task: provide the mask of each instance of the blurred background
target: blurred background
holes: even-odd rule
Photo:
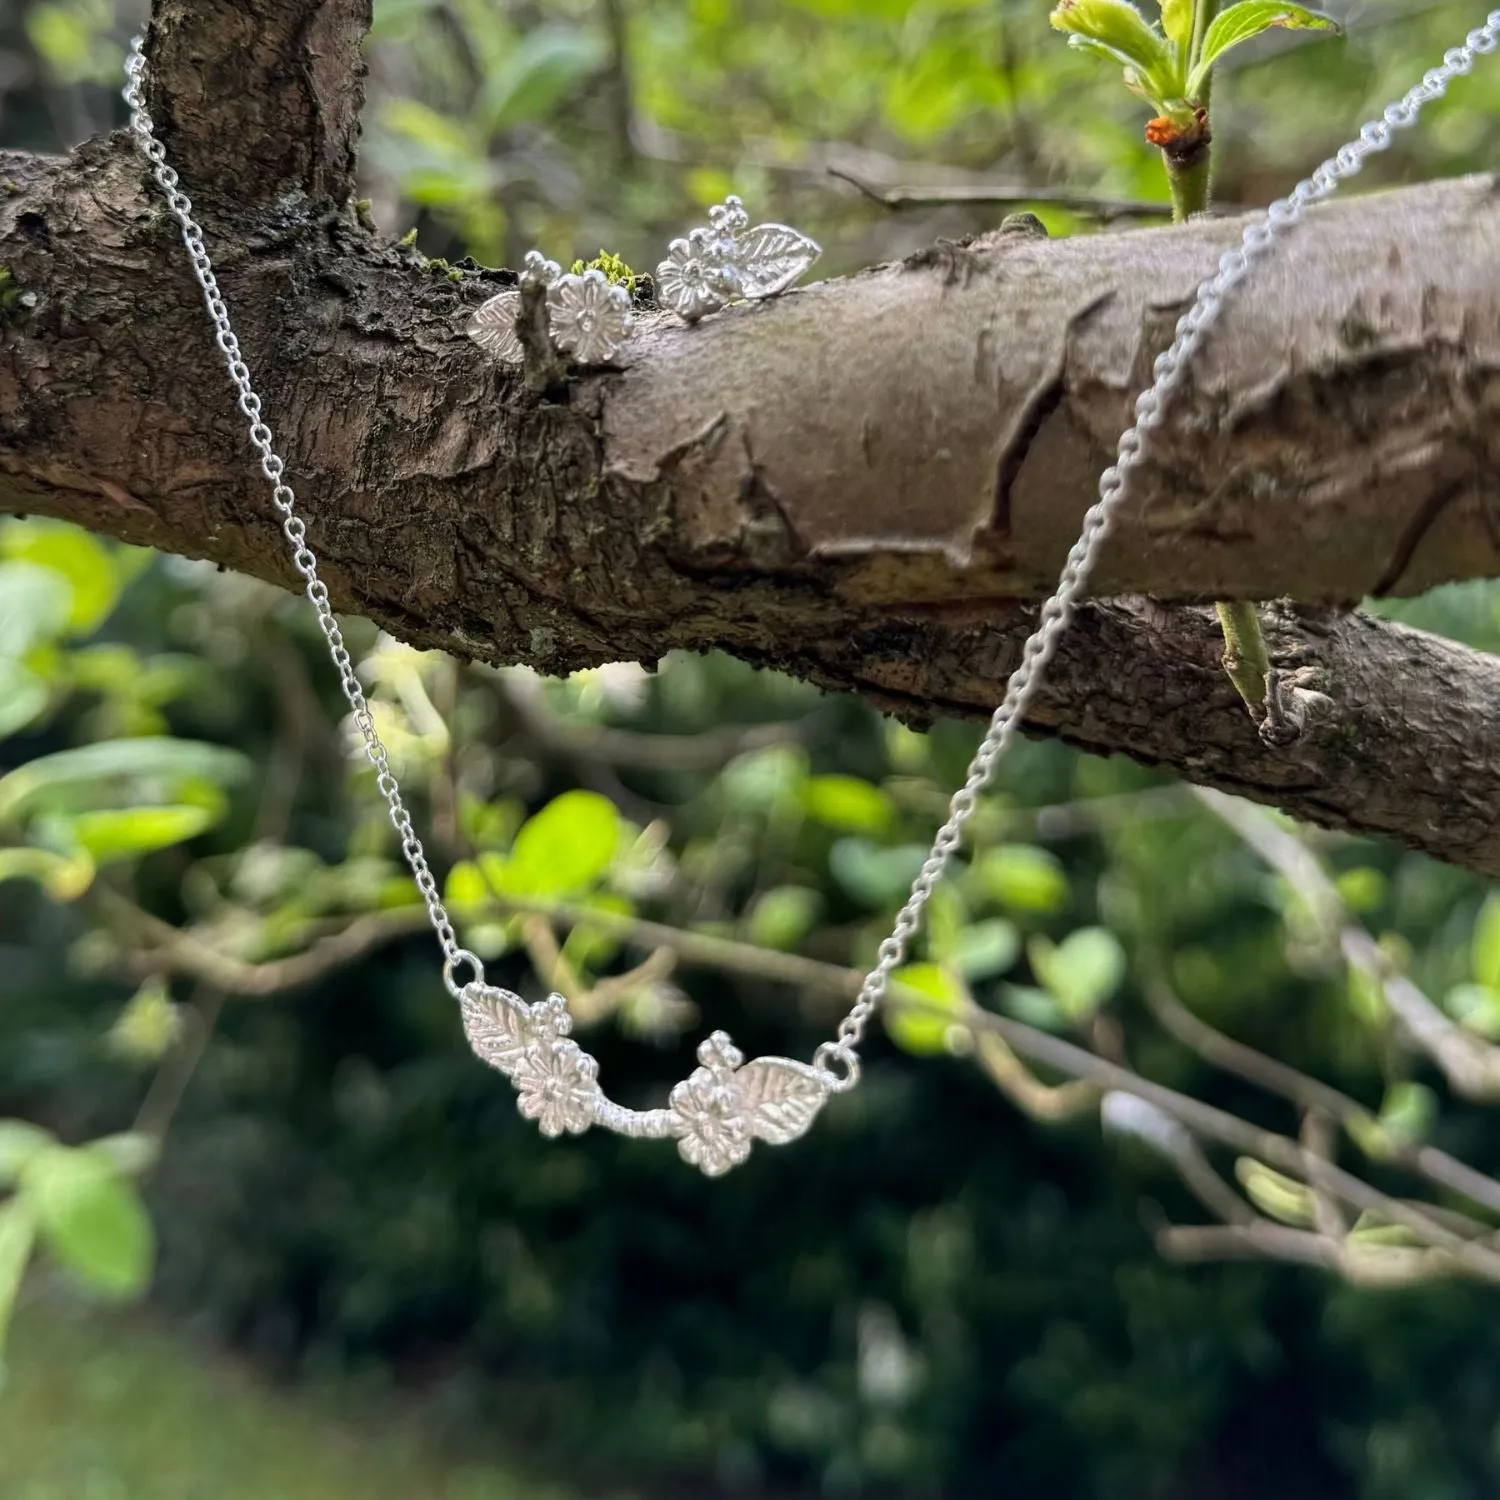
[[[1375,1215],[1359,1255],[1307,1267],[1264,1253],[1198,1264],[1166,1226],[1212,1223],[1184,1163],[1137,1133],[1101,1133],[1098,1095],[913,1011],[875,1031],[863,1088],[834,1102],[809,1137],[710,1184],[660,1146],[600,1135],[547,1143],[516,1111],[512,1088],[471,1058],[306,603],[261,585],[33,520],[0,520],[0,1121],[0,1332],[13,1305],[0,1398],[0,1492],[9,1500],[498,1500],[502,1497],[1042,1496],[1086,1500],[1463,1500],[1500,1494],[1500,1297],[1425,1260]],[[1064,46],[1039,0],[375,0],[362,173],[372,221],[433,259],[515,265],[529,246],[646,266],[726,191],[816,236],[833,275],[1035,208],[1057,235],[1151,220],[1167,189],[1119,71]],[[724,1026],[748,1050],[807,1055],[841,1011],[845,970],[872,960],[978,738],[972,725],[915,733],[861,705],[713,656],[609,667],[557,682],[416,653],[354,621],[349,638],[465,940],[511,988],[566,991],[615,1098],[641,1103],[690,1070],[700,1034]],[[968,997],[1269,1129],[1309,1140],[1380,1187],[1489,1233],[1485,1210],[1407,1170],[1424,1144],[1500,1171],[1495,1110],[1459,1099],[1395,1026],[1381,984],[1343,963],[1334,921],[1363,925],[1464,1036],[1500,1039],[1500,911],[1478,878],[1379,844],[1257,823],[1310,851],[1338,894],[1331,908],[1187,788],[1133,766],[1023,743],[984,804],[967,857],[935,903],[909,979],[940,1007]],[[1377,0],[1339,9],[1344,38],[1268,37],[1237,52],[1214,89],[1219,202],[1261,204],[1294,182],[1480,19],[1474,5]],[[122,50],[144,7],[110,0],[0,0],[0,146],[54,152],[119,125]],[[1500,87],[1482,71],[1371,170],[1363,188],[1496,166]],[[1201,1164],[1232,1198],[1313,1241],[1327,1208],[1256,1160],[1215,1152]],[[1500,641],[1500,592],[1478,585],[1386,610],[1486,649]],[[1269,1057],[1340,1092],[1345,1129],[1251,1081]],[[46,1211],[35,1254],[16,1207],[28,1191]]]

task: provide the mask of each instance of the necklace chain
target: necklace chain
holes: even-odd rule
[[[1087,512],[1053,594],[1044,604],[1003,697],[908,896],[834,1039],[818,1046],[813,1065],[838,1080],[829,1086],[846,1090],[858,1079],[858,1052],[867,1027],[918,929],[923,911],[961,840],[962,831],[1041,685],[1044,672],[1084,593],[1095,560],[1128,490],[1129,475],[1141,462],[1148,434],[1163,422],[1164,409],[1231,292],[1279,236],[1298,223],[1307,207],[1331,195],[1343,181],[1358,174],[1367,158],[1390,147],[1396,132],[1414,125],[1425,105],[1443,96],[1449,84],[1500,44],[1499,8],[1423,77],[1310,175],[1246,226],[1239,246],[1222,254],[1216,274],[1201,284],[1190,308],[1179,320],[1172,345],[1153,363],[1153,383],[1136,399],[1133,423],[1119,439],[1116,460],[1101,476],[1097,499]],[[190,198],[181,189],[146,107],[144,37],[135,37],[126,64],[130,127],[178,225],[255,449],[291,554],[312,603],[390,816],[442,950],[444,982],[457,999],[464,995],[455,973],[461,964],[473,968],[473,982],[483,981],[482,962],[459,944],[338,625],[279,453],[236,337]]]

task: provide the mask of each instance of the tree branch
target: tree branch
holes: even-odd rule
[[[466,314],[512,275],[474,272],[455,283],[325,206],[345,193],[362,0],[158,3],[160,125],[189,192],[219,192],[204,217],[242,343],[286,455],[334,601],[418,645],[551,671],[712,647],[857,693],[918,723],[942,714],[987,718],[1042,594],[1049,590],[1136,393],[1192,290],[1239,231],[1229,222],[1038,243],[1014,236],[873,271],[685,328],[663,317],[630,341],[615,372],[574,379],[555,400],[532,398],[462,336]],[[1466,178],[1318,210],[1230,310],[1151,448],[1138,496],[1106,547],[1096,592],[1176,601],[1277,596],[1350,603],[1377,586],[1404,591],[1500,570],[1491,528],[1500,469],[1500,309],[1491,286],[1500,201],[1490,178]],[[93,142],[66,160],[0,159],[0,258],[21,293],[0,340],[0,504],[296,585],[180,247],[124,141]],[[1489,874],[1500,874],[1500,663],[1363,617],[1283,611],[1269,623],[1277,664],[1312,663],[1330,708],[1291,748],[1263,747],[1221,674],[1207,616],[1128,600],[1083,612],[1030,727],[1100,752],[1119,752],[1331,825],[1386,834]],[[270,180],[300,183],[304,198],[272,197]]]
[[[147,51],[149,70],[148,103],[171,161],[193,198],[218,198],[234,204],[270,205],[298,189],[309,199],[343,205],[353,186],[365,70],[360,50],[371,20],[371,0],[156,0]]]

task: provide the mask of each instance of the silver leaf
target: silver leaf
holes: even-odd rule
[[[736,236],[734,261],[742,280],[742,295],[749,299],[771,297],[787,289],[815,263],[821,254],[821,248],[811,239],[797,230],[781,224],[771,223],[755,226]]]
[[[524,354],[516,332],[516,319],[520,304],[520,291],[511,290],[499,294],[483,303],[471,317],[466,326],[466,333],[483,350],[498,360],[509,363],[520,363]]]
[[[802,1135],[812,1123],[829,1095],[830,1080],[827,1074],[809,1065],[778,1057],[763,1057],[748,1062],[733,1075],[752,1133],[757,1137],[772,1144],[786,1144]]]
[[[480,1059],[510,1076],[521,1063],[524,1052],[533,1039],[530,1008],[513,993],[487,986],[470,985],[463,992],[460,1003],[463,1026],[471,1048]]]

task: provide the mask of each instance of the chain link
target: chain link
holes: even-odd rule
[[[295,512],[296,496],[285,478],[285,463],[278,453],[238,341],[205,244],[203,230],[192,216],[192,201],[180,188],[178,174],[169,166],[145,103],[143,36],[134,37],[126,63],[127,84],[122,94],[130,110],[129,126],[177,223],[203,297],[242,414],[247,418],[250,444],[259,455],[261,472],[272,487],[271,496],[295,568],[305,581],[305,591],[312,604],[380,790],[443,953],[445,984],[457,996],[455,971],[461,963],[471,966],[475,980],[484,977],[480,961],[460,946],[391,765],[319,573],[316,556],[307,543],[305,522]]]
[[[1128,489],[1129,474],[1140,465],[1148,434],[1163,422],[1165,404],[1182,383],[1186,366],[1223,308],[1225,298],[1280,235],[1299,222],[1307,207],[1327,197],[1361,170],[1367,157],[1389,148],[1397,131],[1414,126],[1422,110],[1500,43],[1499,9],[1405,94],[1286,195],[1245,227],[1240,245],[1222,254],[1216,274],[1199,286],[1193,304],[1177,323],[1174,341],[1153,363],[1153,384],[1136,399],[1134,421],[1119,439],[1116,461],[1101,476],[1097,500],[1088,511],[1053,594],[1040,609],[1037,627],[1023,646],[1021,657],[920,872],[848,1014],[814,1055],[814,1064],[832,1076],[836,1092],[852,1088],[859,1079],[858,1047],[919,926],[922,913],[956,850],[965,826],[1040,687],[1044,671],[1072,618],[1103,543]],[[286,537],[294,565],[304,580],[380,788],[444,953],[444,983],[457,996],[456,967],[466,963],[482,981],[481,962],[459,945],[335,619],[279,456],[233,330],[192,205],[155,134],[145,103],[143,37],[136,37],[127,60],[129,123],[181,232],[233,383]]]

